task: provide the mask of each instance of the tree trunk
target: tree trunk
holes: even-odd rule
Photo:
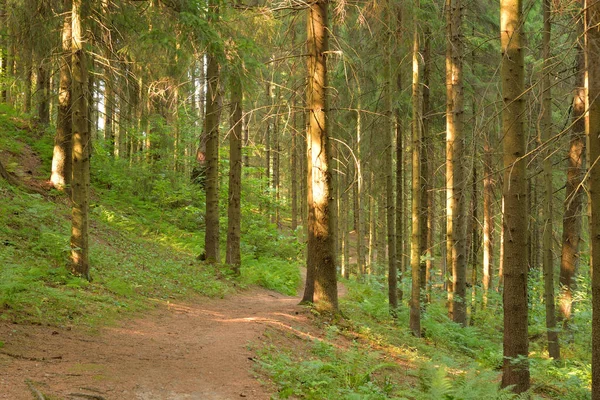
[[[85,53],[82,44],[82,31],[80,15],[81,5],[81,0],[73,0],[71,17],[72,21],[72,56],[71,60],[72,86],[72,136],[73,140],[72,157],[72,167],[73,171],[72,182],[72,223],[71,246],[72,272],[90,280],[90,274],[88,238],[88,211],[90,176],[90,162],[88,149],[90,145],[87,121],[88,115],[87,97],[85,93],[87,86],[87,75]]]
[[[271,116],[267,114],[269,113],[267,110],[266,120],[267,124],[265,136],[265,163],[266,185],[267,193],[271,187],[272,182],[271,177],[272,177],[271,170]],[[266,91],[267,100],[272,106],[271,89],[271,82],[267,82]],[[269,211],[270,215],[270,208]]]
[[[298,181],[297,177],[298,173],[297,141],[298,133],[297,112],[296,107],[296,98],[294,95],[292,102],[292,129],[291,138],[290,161],[291,189],[291,229],[295,232],[298,226]]]
[[[220,111],[221,103],[220,98],[221,94],[220,89],[220,68],[216,56],[209,51],[207,55],[207,100],[205,116],[205,130],[207,134],[206,151],[206,213],[205,220],[206,224],[205,239],[205,252],[206,260],[210,263],[220,263],[219,230],[219,129]],[[209,4],[213,11],[213,15],[218,14],[218,7],[215,1],[211,0]]]
[[[420,281],[421,293],[423,300],[427,305],[430,301],[431,245],[431,238],[432,230],[430,224],[430,219],[431,211],[429,207],[430,202],[433,195],[433,169],[430,169],[430,162],[432,158],[433,140],[430,134],[430,128],[429,120],[431,116],[430,93],[430,80],[432,59],[431,58],[431,32],[429,27],[427,26],[424,33],[424,41],[422,55],[423,62],[422,81],[422,123],[421,127],[422,131],[421,151],[420,155],[421,161],[421,187],[420,224],[421,229],[420,248],[421,259],[420,274]]]
[[[564,205],[563,227],[560,272],[560,285],[559,306],[560,312],[559,316],[563,321],[563,325],[566,329],[571,318],[574,284],[574,278],[577,270],[579,258],[579,247],[581,231],[581,216],[584,192],[582,186],[585,169],[585,151],[586,147],[585,130],[586,97],[585,80],[585,63],[583,50],[581,46],[577,46],[577,68],[576,86],[574,92],[572,110],[572,123],[570,131],[570,140],[567,161],[566,191]],[[583,26],[579,26],[580,33]]]
[[[484,161],[483,194],[483,274],[482,281],[484,293],[484,308],[487,303],[487,292],[492,289],[493,263],[493,230],[494,226],[493,215],[493,187],[494,185],[492,165],[492,149],[490,143],[489,134],[486,134],[484,148],[483,163]]]
[[[38,117],[39,121],[43,124],[48,124],[50,120],[49,107],[49,102],[48,83],[49,79],[47,61],[44,59],[40,59],[38,68],[36,88],[37,96],[38,113]]]
[[[555,359],[560,359],[560,349],[558,339],[558,333],[556,329],[556,319],[554,287],[553,242],[553,198],[552,165],[551,152],[543,159],[544,198],[543,217],[543,259],[544,293],[548,346],[549,356]],[[552,138],[552,102],[550,81],[551,65],[550,53],[551,33],[551,0],[543,0],[543,62],[541,86],[542,98],[540,122],[540,142],[542,143]]]
[[[24,65],[25,71],[24,94],[24,98],[23,111],[27,114],[31,112],[32,100],[32,77],[33,73],[32,66],[33,56],[31,48],[26,47],[25,50],[24,60],[25,66]]]
[[[242,162],[242,127],[243,121],[242,104],[243,96],[241,80],[234,76],[231,89],[231,107],[232,111],[231,115],[230,148],[230,163],[229,182],[228,205],[228,227],[227,240],[226,263],[232,266],[233,270],[236,275],[240,275],[241,257],[240,245],[241,231],[241,184]]]
[[[6,104],[8,99],[7,88],[7,84],[6,80],[8,76],[7,59],[8,46],[9,42],[8,39],[8,35],[3,35],[3,39],[0,42],[0,76],[3,81],[0,92],[1,94],[1,101]],[[8,25],[7,10],[7,0],[2,0],[0,3],[0,22],[5,29]]]
[[[59,79],[60,83],[58,98],[58,114],[52,161],[52,168],[50,180],[55,189],[62,190],[71,185],[72,168],[72,131],[71,108],[71,43],[72,39],[71,30],[71,16],[70,12],[65,12],[64,16],[62,32],[62,52],[60,59]],[[69,9],[72,1],[68,0],[64,2]]]
[[[462,59],[463,55],[462,14],[463,7],[460,0],[447,0],[446,4],[447,26],[448,35],[446,61],[447,107],[446,118],[446,160],[447,220],[446,230],[447,234],[446,243],[447,264],[452,272],[452,282],[449,286],[449,314],[456,323],[466,326],[466,276],[467,268],[466,245],[465,182],[463,161],[464,157],[464,142],[463,121],[464,107]]]
[[[585,37],[586,41],[585,62],[588,75],[588,124],[586,129],[588,137],[590,170],[588,179],[589,197],[591,209],[590,232],[591,249],[592,289],[592,399],[600,399],[600,169],[597,162],[600,157],[600,99],[600,65],[597,61],[600,56],[600,2],[585,2]]]
[[[104,138],[109,154],[114,156],[115,140],[113,124],[114,104],[114,92],[112,88],[112,72],[109,67],[105,69],[105,75],[104,79],[105,85],[104,97],[105,103],[104,132]]]
[[[394,109],[396,144],[395,152],[396,154],[396,200],[395,198],[396,210],[395,220],[396,228],[396,246],[397,270],[399,270],[397,286],[398,290],[398,302],[401,303],[403,299],[403,294],[402,283],[405,261],[404,242],[406,241],[405,230],[405,217],[406,219],[404,200],[404,153],[403,155],[405,142],[404,133],[404,120],[401,116],[401,111],[398,102]],[[403,42],[403,28],[403,4],[398,4],[396,10],[396,40],[400,47]],[[402,69],[398,66],[396,74],[396,89],[397,93],[402,93],[403,86],[402,77]],[[401,64],[397,59],[397,65]]]
[[[275,212],[273,221],[274,221],[277,228],[280,228],[280,207],[279,203],[280,197],[280,154],[279,121],[279,117],[277,114],[273,120],[273,166],[272,177],[273,175],[273,187],[275,198]]]
[[[502,387],[512,386],[513,392],[520,393],[529,389],[528,343],[527,258],[527,244],[525,234],[527,230],[527,211],[526,200],[527,192],[525,170],[525,133],[523,128],[524,118],[524,49],[522,45],[524,38],[521,30],[523,26],[522,5],[521,0],[501,0],[501,43],[502,53],[501,76],[504,105],[502,113],[502,120],[504,147],[504,178],[503,185],[504,207],[504,290],[503,294],[504,316],[504,357]]]
[[[413,71],[412,82],[412,196],[412,228],[410,252],[412,275],[412,282],[409,321],[409,326],[413,335],[417,337],[421,337],[421,312],[420,289],[421,229],[420,218],[422,189],[421,180],[421,119],[422,91],[421,93],[420,78],[421,70],[419,48],[419,39],[416,15],[413,21],[414,34],[412,58]],[[419,8],[420,0],[415,0],[415,9]]]
[[[394,174],[393,160],[394,138],[395,133],[394,126],[394,122],[392,80],[392,26],[392,15],[393,9],[392,2],[388,0],[386,7],[386,17],[388,29],[386,33],[387,41],[385,45],[384,75],[386,80],[384,89],[385,105],[385,151],[386,197],[385,195],[387,226],[388,268],[388,297],[391,316],[396,318],[398,306],[397,277],[397,269],[395,217]]]
[[[307,260],[308,268],[314,270],[314,302],[317,309],[332,312],[337,312],[338,306],[335,258],[333,253],[332,210],[332,179],[330,167],[331,159],[327,120],[327,73],[326,58],[328,50],[328,29],[327,14],[328,2],[324,0],[318,0],[309,6],[307,29],[308,61],[307,103],[309,111],[309,121],[307,135],[310,157],[311,182],[312,186],[308,198],[309,219],[308,224],[308,255]]]
[[[356,132],[356,181],[354,197],[354,215],[356,238],[357,267],[356,272],[358,276],[364,275],[366,268],[365,250],[364,246],[365,226],[366,219],[363,213],[364,204],[363,199],[363,184],[364,180],[363,177],[361,153],[362,129],[362,125],[361,104],[359,99],[357,109]],[[358,89],[359,97],[361,92],[359,84]]]

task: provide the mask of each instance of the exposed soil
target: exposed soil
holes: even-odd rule
[[[34,393],[38,390],[49,399],[103,399],[107,400],[138,399],[178,400],[183,399],[269,399],[274,389],[267,384],[261,384],[253,372],[254,355],[248,344],[259,342],[266,329],[270,327],[303,337],[321,334],[313,322],[311,313],[307,308],[297,305],[299,298],[286,296],[262,289],[254,289],[223,299],[199,299],[189,303],[165,303],[140,318],[123,322],[114,327],[101,328],[99,332],[92,333],[77,329],[7,324],[0,324],[0,339],[6,343],[0,350],[0,399],[21,400],[40,399]]]

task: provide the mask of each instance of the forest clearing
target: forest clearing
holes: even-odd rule
[[[387,399],[600,399],[600,62],[600,0],[499,0],[498,4],[476,0],[347,1],[93,0],[0,0],[0,398],[13,399]]]

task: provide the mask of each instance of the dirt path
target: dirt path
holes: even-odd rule
[[[248,344],[259,340],[269,326],[301,335],[316,331],[309,310],[297,305],[299,298],[285,296],[266,290],[255,289],[237,295],[215,300],[200,299],[192,303],[171,303],[162,305],[142,318],[123,322],[115,327],[104,328],[97,334],[48,327],[0,324],[0,339],[6,343],[0,350],[0,399],[21,400],[34,400],[29,384],[52,399],[90,399],[121,400],[137,399],[168,400],[191,399],[269,399],[273,389],[260,384],[253,374],[253,353],[248,348]],[[87,397],[72,394],[87,394]]]

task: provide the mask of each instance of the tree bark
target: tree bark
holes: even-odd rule
[[[492,149],[490,143],[489,134],[486,133],[483,159],[484,166],[483,189],[483,274],[482,281],[484,293],[484,308],[487,304],[487,292],[492,289],[493,263],[493,229],[494,225],[493,216],[493,189],[494,183],[492,165]]]
[[[309,121],[307,135],[310,157],[309,168],[311,172],[311,186],[308,198],[309,219],[308,224],[308,253],[307,262],[314,271],[314,302],[317,309],[330,312],[337,312],[338,306],[335,258],[333,253],[332,210],[332,177],[330,167],[331,158],[327,119],[327,73],[326,58],[328,50],[328,2],[324,0],[318,0],[309,6],[307,29],[308,61],[307,104],[309,111]]]
[[[544,198],[543,217],[543,259],[544,293],[548,346],[549,356],[555,359],[560,359],[560,349],[558,339],[558,333],[556,329],[556,318],[554,288],[553,237],[553,199],[552,166],[551,152],[543,159]],[[540,125],[540,142],[548,141],[552,136],[552,101],[550,80],[551,66],[550,50],[551,38],[551,0],[543,0],[543,62],[541,86],[542,98],[542,109]]]
[[[425,304],[429,304],[430,300],[431,247],[432,229],[431,231],[430,220],[431,211],[429,207],[433,193],[433,169],[430,169],[430,161],[432,158],[433,140],[430,134],[430,122],[431,114],[430,96],[431,56],[431,30],[427,25],[424,31],[422,58],[423,62],[422,80],[421,131],[421,150],[420,154],[421,182],[421,202],[419,215],[421,231],[420,246],[421,261],[420,270],[420,281],[421,295]]]
[[[421,231],[420,220],[422,188],[421,181],[421,141],[422,95],[420,83],[421,76],[421,67],[419,49],[419,35],[416,16],[413,21],[414,36],[413,41],[412,63],[413,67],[412,84],[412,193],[412,231],[411,238],[410,255],[412,274],[412,281],[411,296],[409,318],[409,326],[413,335],[417,337],[421,337],[421,300],[420,285]],[[415,0],[415,9],[419,8],[420,0]]]
[[[503,194],[504,198],[504,290],[503,294],[504,316],[504,357],[502,387],[512,386],[513,392],[520,393],[529,389],[530,379],[528,360],[528,316],[527,283],[528,268],[527,261],[527,244],[525,234],[527,230],[527,208],[526,204],[527,194],[525,167],[524,96],[524,49],[521,44],[524,43],[522,5],[522,0],[500,0],[501,16],[501,44],[502,52],[501,75],[503,98],[502,124],[504,143],[504,154],[503,158],[504,170]]]
[[[215,50],[213,49],[207,53],[207,81],[205,121],[205,130],[207,134],[206,151],[206,213],[205,220],[206,224],[205,237],[205,252],[206,260],[210,263],[220,263],[219,224],[219,125],[221,108],[220,73],[220,67],[215,55],[210,52]],[[215,0],[210,0],[209,5],[212,8],[211,21],[217,18],[218,9]]]
[[[230,148],[230,163],[229,182],[228,205],[228,227],[227,240],[226,263],[232,266],[233,270],[236,275],[240,275],[241,257],[240,243],[241,233],[241,184],[242,162],[242,132],[243,118],[242,107],[243,93],[241,80],[237,77],[232,77],[231,94],[231,105],[232,111],[231,115]]]
[[[38,116],[39,121],[43,124],[48,124],[50,121],[49,98],[48,81],[49,83],[48,68],[47,61],[42,58],[39,62],[37,77],[36,90],[37,94]]]
[[[87,75],[85,53],[82,44],[81,9],[81,0],[73,0],[71,17],[72,25],[71,65],[72,77],[72,136],[73,140],[72,157],[73,174],[72,179],[72,222],[71,245],[72,272],[90,281],[90,274],[88,236],[88,214],[90,175],[90,163],[88,147],[90,143],[87,120],[88,114],[87,97],[85,93],[87,86]]]
[[[298,226],[298,181],[297,177],[298,173],[298,160],[297,153],[298,155],[297,145],[298,129],[296,105],[296,98],[294,94],[292,102],[292,129],[291,138],[290,161],[291,189],[291,229],[295,232]]]
[[[395,216],[394,177],[393,155],[395,130],[394,129],[394,122],[392,80],[392,19],[393,5],[392,1],[388,0],[385,11],[388,29],[386,32],[385,58],[384,65],[385,85],[384,89],[385,105],[385,155],[386,191],[385,201],[386,207],[387,229],[388,265],[388,298],[391,316],[397,318],[398,301],[397,285],[397,269]]]
[[[577,73],[572,106],[572,123],[570,131],[570,140],[567,158],[567,171],[564,207],[560,272],[559,317],[563,320],[563,325],[566,329],[571,318],[574,284],[574,278],[577,270],[579,259],[579,247],[581,231],[581,216],[584,190],[582,186],[585,169],[585,123],[586,101],[585,76],[585,60],[582,46],[578,45],[576,67]],[[581,25],[578,30],[582,31]]]
[[[588,76],[588,117],[586,133],[588,137],[590,170],[588,176],[588,186],[591,211],[590,229],[592,282],[592,399],[600,399],[600,169],[598,162],[600,154],[600,65],[597,61],[600,57],[600,3],[593,1],[586,1],[585,6],[585,63]]]
[[[58,113],[56,130],[53,153],[51,175],[50,180],[55,189],[62,190],[71,185],[72,168],[72,131],[71,108],[71,43],[72,39],[71,30],[71,16],[70,12],[65,12],[64,16],[62,32],[62,53],[59,60],[60,64],[59,74]],[[71,0],[64,1],[67,10],[71,8]]]
[[[220,67],[214,55],[208,53],[207,58],[207,100],[205,118],[205,123],[207,135],[206,150],[206,213],[205,250],[206,260],[210,263],[220,263],[219,229],[219,178],[218,174],[219,148],[219,133],[220,107]]]
[[[466,244],[465,180],[463,163],[464,155],[464,134],[463,123],[464,107],[462,59],[463,58],[462,9],[461,0],[447,0],[446,7],[448,40],[447,44],[446,65],[447,102],[446,125],[446,160],[447,220],[446,230],[447,234],[446,243],[447,264],[452,272],[452,282],[449,286],[449,313],[454,321],[464,326],[466,325],[466,277],[467,267]]]

